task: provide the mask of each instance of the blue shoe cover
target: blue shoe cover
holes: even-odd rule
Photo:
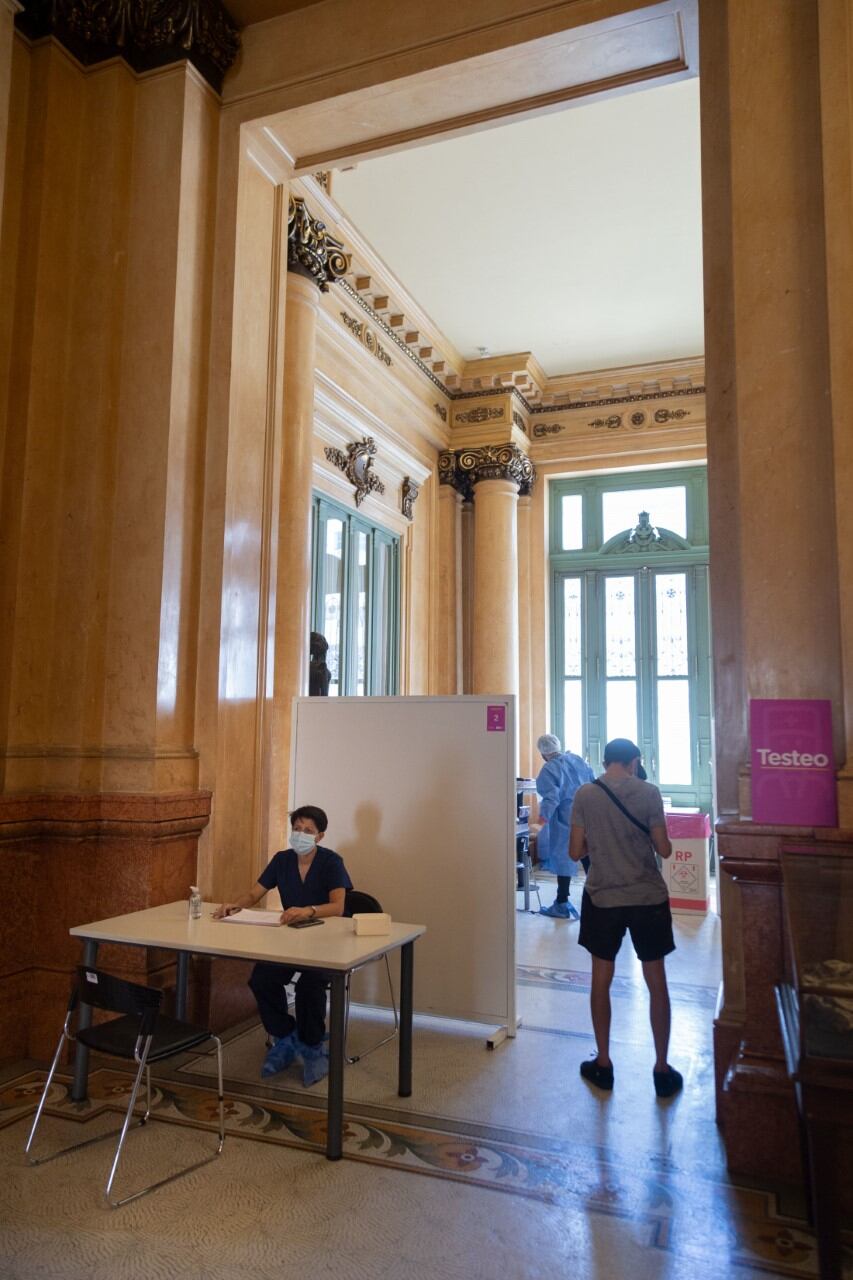
[[[550,918],[563,919],[579,919],[578,914],[574,907],[569,903],[559,903],[555,902],[550,907],[542,908],[539,913]]]
[[[323,1042],[315,1046],[307,1046],[299,1040],[298,1050],[303,1062],[303,1086],[309,1087],[326,1077],[329,1071],[329,1061],[327,1044]]]
[[[296,1057],[299,1046],[295,1030],[286,1036],[277,1039],[268,1052],[261,1069],[261,1078],[267,1078],[279,1073],[292,1064]]]

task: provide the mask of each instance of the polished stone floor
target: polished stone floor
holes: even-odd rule
[[[593,1049],[588,1016],[589,957],[576,945],[577,924],[518,913],[519,1034],[493,1051],[486,1049],[484,1027],[426,1018],[416,1020],[414,1096],[404,1102],[394,1092],[394,1045],[381,1049],[347,1071],[345,1160],[331,1165],[310,1148],[323,1140],[323,1085],[303,1091],[295,1069],[262,1086],[257,1076],[264,1041],[256,1025],[237,1029],[226,1047],[229,1140],[220,1161],[116,1213],[100,1207],[98,1186],[106,1167],[106,1144],[37,1169],[26,1168],[20,1148],[43,1074],[37,1064],[18,1064],[0,1077],[0,1275],[11,1280],[187,1277],[223,1280],[309,1275],[454,1280],[498,1275],[532,1279],[563,1274],[608,1277],[816,1276],[816,1254],[796,1196],[778,1196],[774,1188],[734,1187],[727,1176],[713,1113],[711,1029],[720,964],[718,919],[676,918],[677,951],[669,963],[674,1018],[671,1060],[685,1075],[685,1094],[663,1103],[654,1097],[646,999],[639,967],[628,948],[619,956],[613,999],[614,1092],[603,1096],[580,1080],[577,1066]],[[163,1176],[177,1160],[199,1158],[212,1115],[209,1060],[193,1057],[160,1081],[156,1111],[171,1122],[134,1135],[126,1177]],[[82,1108],[68,1101],[64,1083],[57,1085],[45,1143],[111,1125],[108,1109],[126,1093],[127,1076],[105,1067],[92,1074],[91,1102]],[[356,1049],[381,1028],[384,1017],[362,1013],[352,1026]]]

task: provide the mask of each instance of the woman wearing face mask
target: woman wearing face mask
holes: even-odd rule
[[[281,923],[288,924],[303,920],[343,915],[346,890],[353,886],[340,855],[320,844],[328,828],[326,812],[314,806],[303,806],[290,813],[291,828],[290,849],[278,851],[260,876],[254,888],[234,902],[224,904],[213,914],[216,919],[256,905],[268,891],[277,887],[283,908]],[[295,987],[295,1018],[289,1012],[285,985],[292,980],[295,968],[261,961],[254,966],[249,982],[264,1026],[273,1041],[260,1072],[266,1078],[287,1068],[297,1057],[303,1062],[303,1082],[307,1087],[328,1074],[328,1055],[325,1041],[326,991],[328,977],[320,970],[302,972]]]

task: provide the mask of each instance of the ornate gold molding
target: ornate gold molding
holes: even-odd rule
[[[482,480],[501,479],[512,481],[518,486],[520,496],[526,496],[531,492],[535,479],[535,468],[530,459],[513,444],[503,444],[441,452],[438,459],[439,483],[453,486],[467,501],[473,497],[476,484]]]
[[[503,406],[497,407],[486,407],[482,406],[473,409],[457,413],[453,416],[456,423],[479,423],[501,419],[505,416]]]
[[[377,453],[376,441],[371,437],[365,437],[362,441],[349,444],[346,452],[331,446],[325,447],[325,455],[328,461],[343,471],[354,488],[356,507],[360,506],[365,497],[372,492],[385,494],[385,485],[372,470],[373,460]]]
[[[532,427],[532,433],[534,438],[542,438],[549,435],[555,435],[563,432],[566,428],[566,424],[562,423],[556,423],[552,424],[534,424]]]
[[[341,311],[340,315],[344,323],[372,354],[376,355],[386,366],[391,367],[392,363],[392,358],[366,324],[352,317],[346,311]]]
[[[240,45],[238,28],[220,0],[152,0],[146,3],[130,3],[126,0],[23,0],[23,11],[16,19],[16,25],[32,40],[52,35],[87,66],[117,56],[121,57],[139,72],[188,58],[218,92],[221,88],[224,75],[235,59]]]
[[[302,197],[290,196],[288,218],[288,247],[287,260],[288,270],[304,275],[313,280],[322,292],[327,292],[329,283],[340,279],[349,268],[350,258],[344,251],[342,243],[328,233],[324,223],[310,214]]]
[[[420,487],[411,477],[405,475],[402,485],[401,508],[403,516],[411,521],[414,517],[414,504],[419,495]]]

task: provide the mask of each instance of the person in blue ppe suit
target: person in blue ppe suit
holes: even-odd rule
[[[569,901],[570,882],[574,865],[568,854],[572,803],[576,792],[581,785],[594,781],[595,773],[580,756],[570,752],[563,752],[559,738],[547,733],[538,739],[537,748],[545,761],[536,781],[539,802],[539,821],[543,824],[537,838],[537,853],[542,866],[557,876],[557,894],[555,902],[549,907],[542,908],[541,915],[561,919],[579,919],[579,914]],[[588,867],[588,859],[583,859],[585,871]]]

